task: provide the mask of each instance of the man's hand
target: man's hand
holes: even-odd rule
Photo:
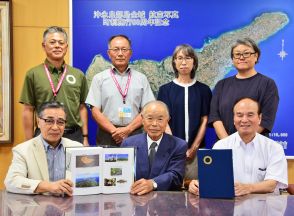
[[[40,193],[49,192],[55,195],[61,195],[65,194],[69,196],[72,196],[72,188],[73,184],[70,180],[66,179],[62,179],[54,182],[50,182],[44,181],[40,182],[35,191],[35,192]]]
[[[128,137],[128,136],[131,132],[131,131],[127,126],[125,127],[120,127],[116,129],[116,130],[112,132],[112,137],[118,145],[119,144],[124,140],[122,139],[124,139]]]
[[[142,178],[142,179],[139,180],[133,183],[133,185],[131,187],[131,191],[130,193],[134,195],[141,195],[151,192],[149,191],[153,191],[153,180],[150,179],[148,180]]]
[[[198,195],[199,195],[199,184],[198,180],[192,180],[189,185],[189,187],[188,191],[193,194]]]
[[[235,191],[235,196],[241,196],[246,195],[251,193],[251,185],[249,184],[244,184],[236,182],[234,185]]]

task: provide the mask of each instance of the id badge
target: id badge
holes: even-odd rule
[[[118,114],[119,118],[131,118],[132,116],[131,107],[129,106],[125,106],[123,107],[119,107],[118,110]]]

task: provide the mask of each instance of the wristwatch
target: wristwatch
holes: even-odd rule
[[[153,190],[157,190],[157,184],[152,178]]]

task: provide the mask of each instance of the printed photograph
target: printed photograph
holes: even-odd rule
[[[79,188],[91,187],[95,187],[99,186],[99,175],[98,173],[96,174],[88,174],[78,175],[76,179],[76,187]]]
[[[76,166],[77,168],[84,167],[92,167],[99,166],[99,154],[95,155],[84,155],[76,156]]]
[[[122,168],[111,168],[110,173],[111,176],[117,176],[122,175]]]
[[[118,182],[116,183],[123,184],[127,182],[128,181],[124,179],[120,179],[116,181]]]
[[[116,162],[117,160],[116,156],[118,155],[115,154],[105,154],[105,162]]]
[[[116,178],[105,178],[104,181],[104,186],[116,186]]]
[[[128,154],[118,154],[116,155],[117,157],[117,161],[128,161]]]

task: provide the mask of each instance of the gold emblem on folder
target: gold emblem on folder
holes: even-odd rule
[[[212,163],[212,157],[210,156],[205,156],[203,159],[204,164],[209,165]]]

